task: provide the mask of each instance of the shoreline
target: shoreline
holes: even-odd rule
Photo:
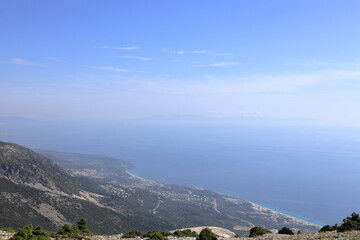
[[[229,196],[235,198],[244,200],[259,206],[284,215],[295,218],[302,221],[321,227],[327,224],[325,223],[324,223],[319,220],[308,218],[291,212],[280,208],[271,206],[267,204],[259,203],[251,200],[245,199],[242,197],[237,196],[236,194],[226,193],[220,192],[216,190],[211,190],[220,194]]]
[[[244,200],[259,206],[284,215],[295,218],[302,221],[321,227],[325,225],[327,224],[319,220],[309,218],[287,211],[280,208],[271,206],[266,204],[256,202],[240,197],[235,194],[221,192],[217,190],[211,189],[207,189],[222,195],[224,195],[235,198]],[[130,170],[126,170],[127,173],[132,176],[140,179],[144,181],[146,181],[158,183],[157,181],[152,180],[141,177],[135,173],[134,172],[130,172]],[[181,186],[189,187],[193,187],[195,186],[178,185]],[[200,187],[201,188],[205,189],[206,188]]]

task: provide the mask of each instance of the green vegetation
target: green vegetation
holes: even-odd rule
[[[16,230],[12,228],[0,228],[0,230],[5,231],[12,233],[15,233],[11,239],[12,240],[49,240],[52,238],[80,239],[84,239],[89,236],[92,236],[93,234],[88,228],[86,219],[81,219],[77,224],[77,226],[73,226],[66,224],[56,233],[49,232],[44,230],[39,226],[34,228],[30,225],[25,226]]]
[[[152,231],[150,231],[144,234],[143,237],[150,238],[151,236],[161,234],[162,235],[160,231],[154,230]]]
[[[87,220],[83,218],[78,222],[78,228],[80,232],[88,234],[91,234],[88,228],[87,224]]]
[[[340,227],[336,224],[332,226],[328,225],[323,226],[319,231],[320,232],[335,231],[337,231],[339,228]]]
[[[73,235],[78,233],[80,231],[75,227],[73,227],[68,224],[66,224],[58,231],[58,235]]]
[[[169,232],[161,232],[161,234],[165,237],[172,236],[173,234]]]
[[[126,233],[121,237],[124,238],[134,238],[141,237],[145,234],[140,231],[136,230],[131,230],[133,231],[130,231]]]
[[[271,233],[271,231],[267,229],[260,227],[255,227],[251,228],[249,237],[261,236],[262,235],[266,234]]]
[[[204,229],[200,232],[198,239],[197,237],[197,240],[217,240],[217,235],[212,232],[211,229],[207,228],[206,228]]]
[[[290,229],[287,227],[283,227],[282,229],[278,230],[278,233],[281,234],[294,235],[294,232]]]
[[[121,237],[124,238],[139,238],[137,237],[143,238],[147,238],[151,240],[167,240],[166,236],[170,236],[173,235],[169,232],[162,232],[154,230],[155,231],[150,231],[146,233],[136,230],[133,230],[126,233]]]
[[[178,230],[173,233],[174,236],[179,237],[194,237],[198,238],[200,236],[194,231],[189,230],[191,229],[187,229],[185,230]]]
[[[360,230],[360,218],[359,214],[353,213],[352,214],[352,215],[344,219],[343,220],[343,224],[339,227],[338,232],[352,231],[356,230]]]
[[[147,240],[168,240],[167,238],[163,236],[161,232],[157,231],[152,231],[147,233],[143,236],[146,237],[149,239]]]
[[[11,239],[12,240],[50,240],[49,233],[41,229],[41,227],[32,228],[32,226],[28,225],[29,226],[25,226],[22,228],[18,229],[14,235]]]
[[[65,224],[57,233],[59,235],[74,238],[82,238],[86,236],[92,236],[93,234],[88,228],[86,219],[82,218],[77,224],[77,226],[70,226],[69,224]]]
[[[347,217],[348,218],[343,219],[343,223],[339,226],[336,224],[332,226],[328,225],[323,226],[319,231],[319,232],[336,231],[340,232],[353,231],[360,230],[360,218],[359,214],[355,213],[352,213],[351,216]]]

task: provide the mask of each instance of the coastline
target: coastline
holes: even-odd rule
[[[135,173],[134,173],[129,170],[125,170],[126,173],[135,178],[141,179],[141,180],[149,182],[156,182],[156,181],[148,179],[141,177]]]
[[[280,208],[275,207],[265,204],[261,203],[257,203],[253,202],[253,203],[263,207],[279,213],[284,214],[288,216],[296,218],[303,221],[308,222],[312,224],[314,224],[320,227],[321,227],[327,224],[323,222],[322,221],[305,217],[291,212],[286,210],[284,210]]]
[[[309,218],[290,212],[277,207],[275,207],[265,204],[256,202],[237,196],[236,194],[228,193],[221,192],[217,190],[211,189],[207,189],[213,191],[222,195],[224,195],[235,198],[245,200],[251,203],[270,210],[276,212],[280,214],[286,215],[293,218],[321,227],[325,225],[327,224],[318,220]],[[153,182],[157,182],[153,180],[148,179],[141,177],[135,173],[134,172],[130,172],[130,170],[126,170],[127,173],[133,177],[138,178],[144,181]],[[188,187],[195,187],[193,186],[185,186]],[[203,189],[205,188],[201,187],[199,187]]]

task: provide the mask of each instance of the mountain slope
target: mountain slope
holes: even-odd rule
[[[86,178],[76,177],[72,176],[49,159],[27,148],[15,144],[0,142],[0,207],[0,227],[20,227],[27,224],[40,225],[49,230],[56,230],[62,225],[66,223],[72,224],[82,217],[89,219],[89,224],[95,233],[115,233],[127,230],[135,226],[143,229],[148,226],[158,227],[167,226],[165,222],[160,219],[152,218],[151,213],[146,213],[136,209],[127,201],[109,195],[96,183]],[[104,197],[117,203],[116,206],[104,205],[99,201],[104,201]],[[135,224],[138,219],[141,222]],[[133,216],[128,214],[133,212]]]
[[[26,185],[50,191],[61,192],[68,194],[78,193],[77,185],[71,177],[60,167],[54,164],[51,160],[28,149],[19,145],[8,143],[0,142],[0,175],[10,180],[15,183]]]
[[[136,229],[147,231],[155,229],[168,230],[206,225],[223,227],[231,230],[239,234],[243,233],[247,234],[249,229],[253,226],[264,226],[268,228],[278,228],[286,226],[303,231],[316,231],[318,226],[263,208],[247,201],[226,196],[209,190],[161,184],[144,180],[130,174],[126,170],[132,165],[127,162],[107,157],[70,153],[64,153],[35,151],[15,144],[0,142],[0,217],[0,227],[19,227],[27,224],[40,225],[49,230],[56,230],[65,223],[74,223],[79,219],[83,217],[87,218],[91,229],[96,233],[109,234],[122,232]]]

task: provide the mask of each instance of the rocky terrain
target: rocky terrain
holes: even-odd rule
[[[328,240],[360,240],[360,232],[358,231],[340,233],[334,232],[315,233],[299,234],[295,235],[271,234],[267,234],[262,236],[254,237],[229,237],[225,238],[220,236],[219,240],[321,240],[319,239]],[[92,239],[97,240],[120,240],[122,235],[115,235],[113,236],[96,236]],[[196,238],[186,237],[188,238],[181,238],[169,237],[170,240],[196,240]]]
[[[220,236],[219,240],[322,240],[320,239],[327,240],[360,240],[360,232],[357,231],[338,233],[335,230],[334,232],[312,233],[301,234],[293,235],[271,234],[267,234],[262,236],[256,237],[227,237],[225,238]],[[90,238],[92,240],[122,240],[122,234],[115,235],[96,235]],[[6,240],[10,239],[13,234],[8,232],[0,231],[0,240]],[[169,240],[196,240],[196,238],[189,237],[181,238],[169,237]],[[135,239],[130,240],[142,240],[139,238]]]
[[[35,151],[15,144],[0,142],[0,209],[0,227],[20,227],[29,224],[42,226],[46,229],[54,231],[66,223],[72,224],[81,218],[87,218],[91,230],[98,234],[115,234],[135,229],[145,231],[156,229],[163,231],[200,226],[216,226],[229,229],[237,234],[247,235],[250,229],[255,226],[261,226],[271,229],[278,229],[284,226],[304,232],[313,232],[318,230],[319,226],[276,212],[244,200],[231,197],[204,189],[161,184],[145,180],[130,174],[126,171],[132,166],[128,162],[108,157],[69,153]]]

